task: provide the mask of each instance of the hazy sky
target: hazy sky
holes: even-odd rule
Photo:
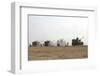
[[[86,44],[87,44],[88,32],[88,18],[71,17],[63,17],[47,16],[37,16],[31,15],[33,16],[29,16],[29,43],[31,43],[36,40],[41,41],[49,40],[53,41],[51,40],[57,41],[55,40],[64,39],[67,43],[68,41],[70,45],[71,43],[71,41],[72,39],[77,37],[82,38],[82,41]]]

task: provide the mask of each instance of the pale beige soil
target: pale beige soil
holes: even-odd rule
[[[71,46],[67,47],[29,47],[28,50],[28,60],[48,60],[63,59],[76,59],[79,58],[77,59],[84,58],[88,58],[88,47],[86,46],[78,46],[72,47],[74,46]]]

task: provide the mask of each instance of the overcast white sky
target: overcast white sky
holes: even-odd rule
[[[31,43],[36,40],[39,41],[51,40],[52,42],[52,40],[57,41],[55,40],[63,39],[67,41],[65,42],[69,42],[70,45],[71,43],[71,41],[72,39],[77,37],[82,38],[82,41],[86,44],[87,44],[88,32],[88,18],[71,17],[63,17],[47,16],[37,16],[31,15],[33,16],[29,16],[29,43]]]

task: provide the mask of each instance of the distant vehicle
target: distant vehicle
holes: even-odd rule
[[[72,39],[72,46],[77,46],[85,44],[81,41],[82,40],[77,37],[76,39]]]
[[[35,42],[32,42],[32,46],[39,46],[40,44],[41,43],[37,41],[33,41]]]
[[[57,41],[57,46],[61,46],[65,47],[66,45],[66,41],[65,41],[62,39],[61,39]]]
[[[50,42],[49,40],[48,40],[44,42],[44,46],[49,46]]]
[[[56,42],[47,40],[47,41],[44,42],[44,46],[49,46],[56,47],[57,45],[57,43]]]

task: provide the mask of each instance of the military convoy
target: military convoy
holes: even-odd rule
[[[43,42],[36,41],[32,42],[32,46],[30,43],[29,47],[33,47],[31,46],[35,47],[38,46],[43,47],[44,46],[48,47],[49,46],[53,46],[58,47],[56,46],[61,47],[59,46],[64,47],[69,46],[69,45],[68,41],[66,44],[66,41],[62,39],[58,40],[56,42],[48,40]],[[81,41],[82,40],[77,37],[76,39],[72,39],[72,46],[78,46],[83,45],[85,44]]]

